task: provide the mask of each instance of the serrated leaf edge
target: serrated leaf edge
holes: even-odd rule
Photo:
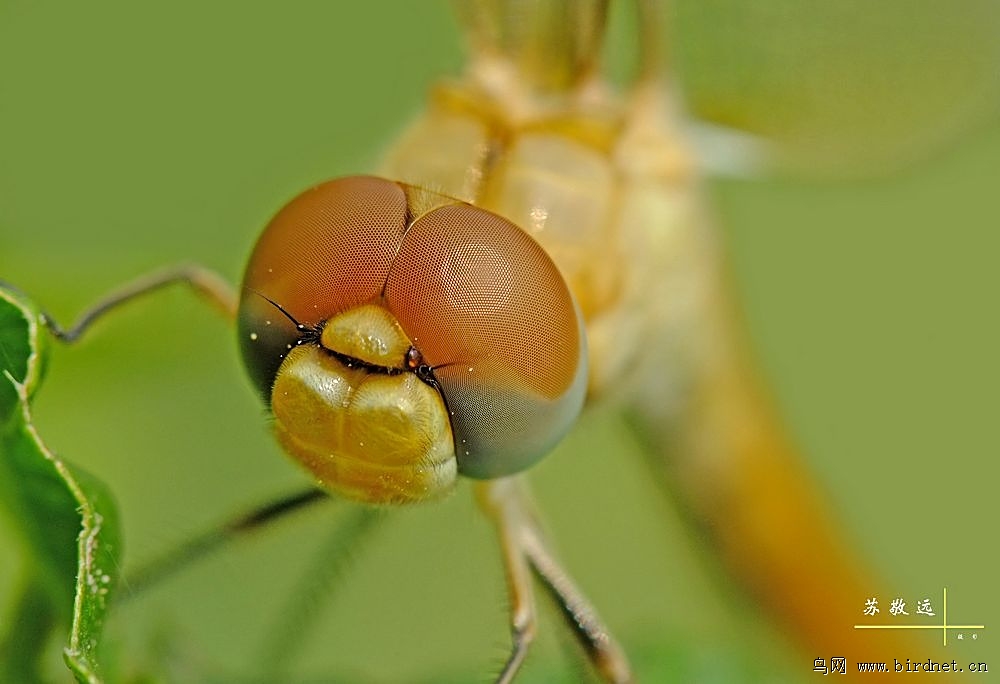
[[[29,354],[27,359],[24,382],[20,382],[6,370],[2,371],[15,388],[20,404],[22,418],[27,431],[37,448],[59,473],[77,504],[81,522],[77,553],[78,562],[73,614],[69,643],[64,649],[64,659],[79,681],[89,684],[100,684],[101,680],[89,658],[84,654],[80,632],[86,591],[96,592],[101,597],[108,592],[102,577],[96,577],[94,565],[95,554],[103,521],[102,516],[96,511],[68,467],[47,447],[33,424],[29,401],[29,395],[40,377],[41,367],[39,352],[39,322],[26,305],[11,292],[0,289],[0,295],[22,312],[28,327]]]

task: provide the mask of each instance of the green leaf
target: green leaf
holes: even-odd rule
[[[117,576],[121,543],[116,508],[105,486],[86,472],[70,465],[46,447],[33,425],[29,401],[41,382],[45,364],[47,339],[40,311],[20,294],[0,284],[0,498],[22,542],[26,580],[12,613],[14,618],[0,642],[0,677],[5,681],[38,680],[41,676],[41,656],[52,631],[70,629],[63,657],[79,682],[100,682],[98,658],[102,629]]]

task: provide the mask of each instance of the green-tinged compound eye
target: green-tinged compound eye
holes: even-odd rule
[[[568,430],[583,405],[587,370],[584,334],[576,306],[554,263],[536,243],[513,223],[477,207],[415,187],[371,177],[353,177],[327,182],[303,193],[279,212],[259,238],[245,273],[239,313],[239,337],[244,363],[274,412],[276,433],[284,449],[328,488],[349,497],[375,503],[403,503],[433,498],[449,490],[459,474],[484,480],[523,471],[547,453]]]

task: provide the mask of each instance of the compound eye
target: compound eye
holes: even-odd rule
[[[577,307],[555,264],[532,238],[507,219],[470,205],[458,203],[435,208],[414,221],[405,236],[386,280],[385,301],[440,383],[451,417],[460,474],[476,478],[495,478],[523,470],[544,456],[569,429],[581,409],[585,393],[587,369],[585,339]]]
[[[238,316],[239,340],[244,362],[253,381],[266,400],[270,398],[270,390],[278,369],[286,355],[302,336],[296,325],[276,308],[276,303],[305,328],[313,328],[337,314],[375,298],[381,290],[406,228],[407,200],[403,188],[396,183],[372,177],[350,177],[320,184],[296,197],[273,218],[260,237],[246,268]]]

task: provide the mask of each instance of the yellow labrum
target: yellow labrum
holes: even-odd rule
[[[324,348],[375,366],[400,369],[406,368],[405,359],[411,343],[394,316],[383,307],[373,304],[368,304],[352,308],[329,319],[324,326],[320,341]]]
[[[402,345],[385,325],[387,316],[398,331],[398,323],[383,309],[384,317],[374,311],[380,308],[367,305],[341,315],[349,319],[354,314],[375,326],[326,326],[320,345],[304,345],[291,350],[278,372],[271,396],[276,436],[286,452],[313,474],[321,485],[346,497],[374,504],[397,504],[421,501],[441,496],[453,487],[457,474],[453,437],[444,402],[439,392],[412,372],[389,370],[402,364],[410,341]],[[395,365],[381,368],[350,365],[324,348],[329,344],[340,354],[352,349],[351,356],[366,363],[383,366],[377,359],[392,352]]]

